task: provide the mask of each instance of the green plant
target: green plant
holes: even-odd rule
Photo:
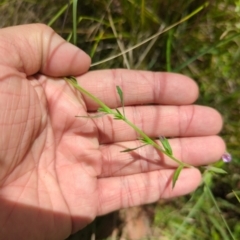
[[[145,146],[150,145],[167,156],[178,164],[178,166],[173,176],[173,183],[172,187],[174,187],[181,172],[183,168],[187,167],[188,168],[193,166],[183,162],[175,157],[174,157],[172,149],[167,138],[160,136],[159,139],[161,143],[161,146],[157,143],[155,139],[153,139],[148,136],[140,129],[130,121],[129,121],[125,115],[124,106],[124,96],[122,91],[120,87],[116,86],[117,91],[122,105],[122,112],[118,109],[111,109],[104,103],[79,85],[75,77],[66,77],[65,80],[69,83],[76,89],[80,91],[83,94],[89,97],[99,105],[98,111],[102,115],[97,115],[94,117],[100,117],[104,114],[112,115],[115,120],[121,120],[123,121],[135,130],[139,137],[139,140],[144,144],[136,148],[127,148],[122,152],[129,152]],[[225,171],[217,167],[212,166],[208,166],[207,169],[208,171],[223,174],[227,173]],[[87,116],[76,116],[79,117],[89,117]],[[230,160],[230,156],[228,153],[228,157]]]
[[[228,149],[234,156],[231,164],[218,163],[215,167],[224,169],[230,174],[220,175],[211,173],[206,175],[207,181],[195,192],[191,195],[166,202],[154,204],[149,206],[154,214],[154,218],[159,219],[151,227],[152,234],[148,239],[159,239],[157,238],[170,239],[180,229],[177,235],[178,239],[185,240],[233,239],[222,220],[221,215],[226,219],[232,233],[237,240],[240,236],[239,224],[240,208],[236,196],[228,194],[234,189],[238,192],[240,177],[240,155],[239,144],[240,132],[239,109],[240,74],[239,19],[239,0],[208,0],[209,5],[188,20],[163,33],[162,31],[187,16],[204,3],[200,0],[182,0],[178,1],[170,0],[94,0],[78,1],[78,8],[73,9],[72,1],[35,0],[27,1],[23,0],[9,1],[3,0],[0,6],[2,19],[1,27],[24,23],[41,22],[48,23],[60,34],[66,39],[73,42],[73,11],[77,12],[76,16],[77,35],[76,44],[92,57],[93,64],[115,56],[114,60],[108,61],[98,65],[92,66],[92,70],[104,68],[118,68],[127,67],[126,60],[130,68],[157,71],[174,71],[187,75],[196,80],[200,88],[200,97],[197,103],[203,105],[211,106],[217,109],[222,113],[224,120],[224,126],[221,135],[226,141]],[[204,184],[209,187],[220,210],[221,214],[216,209],[212,199],[207,193]],[[158,36],[147,42],[138,46],[157,32]],[[124,52],[126,61],[121,57]],[[202,171],[208,171],[209,167]],[[96,227],[96,239],[98,234]],[[115,28],[115,35],[112,28]],[[139,47],[130,49],[135,46]]]

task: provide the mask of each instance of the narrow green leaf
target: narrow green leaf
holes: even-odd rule
[[[172,188],[174,188],[180,174],[184,166],[182,165],[180,165],[175,171],[173,177],[173,181]]]
[[[117,113],[115,114],[114,115],[114,119],[117,120],[124,120],[125,118],[122,114],[118,109],[115,109]]]
[[[74,117],[87,118],[92,118],[90,119],[94,118],[98,118],[101,117],[105,115],[107,115],[107,113],[99,113],[101,114],[97,114],[92,116],[76,116]]]
[[[227,229],[232,239],[234,240],[235,238],[226,220],[225,219],[224,215],[219,207],[215,198],[213,195],[213,194],[210,188],[206,183],[204,186],[204,190],[206,191],[213,202],[217,211],[218,212],[220,217],[221,217],[224,224],[222,224],[224,228],[225,227]]]
[[[122,115],[122,114],[117,108],[116,111],[121,117]]]
[[[207,47],[202,48],[196,55],[187,60],[182,64],[177,67],[178,68],[173,69],[173,72],[179,72],[187,66],[198,59],[202,56],[209,53],[210,52],[228,43],[237,37],[239,37],[240,35],[239,31],[238,33],[234,34],[231,36],[227,38],[224,38],[224,40],[220,40],[218,43],[214,43],[214,44],[206,48]]]
[[[98,110],[96,111],[107,114],[112,114],[112,113],[111,109],[106,106],[107,107],[102,107],[98,108]]]
[[[172,149],[167,138],[163,137],[160,137],[159,139],[161,142],[163,146],[165,151],[170,155],[172,156],[173,154]]]
[[[118,94],[120,98],[121,102],[122,105],[123,103],[123,93],[120,87],[118,86],[116,86]]]
[[[120,98],[121,103],[123,110],[123,114],[125,118],[124,105],[124,98],[123,93],[120,87],[118,86],[116,86],[118,94]]]
[[[173,29],[171,29],[170,31],[169,29],[167,41],[166,52],[166,68],[167,72],[171,72],[172,71],[171,68],[171,59],[172,45],[173,33]]]
[[[233,190],[232,191],[233,193],[237,199],[240,204],[240,199],[236,192]]]
[[[140,148],[145,146],[149,144],[145,144],[138,147],[134,148],[128,148],[120,152],[128,152],[133,151]]]
[[[148,137],[144,138],[140,138],[139,140],[146,144],[147,145],[151,145],[153,141],[151,138],[146,138]]]
[[[207,168],[208,170],[213,172],[216,173],[222,174],[226,174],[228,173],[224,170],[220,168],[212,166],[208,166]]]
[[[73,0],[73,44],[76,45],[77,43],[77,8],[78,0]]]
[[[70,3],[65,4],[51,19],[47,24],[48,26],[52,26],[52,25],[56,20],[60,18],[60,17],[68,8],[71,3],[72,5],[72,1],[72,0],[68,2]]]

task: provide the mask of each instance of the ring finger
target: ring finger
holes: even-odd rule
[[[100,177],[119,176],[134,174],[168,168],[173,168],[178,165],[171,159],[155,149],[151,146],[145,146],[130,152],[120,152],[128,148],[135,148],[141,145],[140,141],[128,141],[130,142],[125,142],[106,145],[101,145],[100,150],[102,153],[102,172]],[[193,166],[206,165],[216,161],[216,160],[220,159],[225,150],[225,143],[219,136],[209,136],[207,137],[181,138],[171,139],[169,141],[172,147],[174,156],[178,159]]]

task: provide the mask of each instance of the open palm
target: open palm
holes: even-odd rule
[[[171,186],[171,178],[176,165],[151,147],[145,147],[129,153],[120,153],[127,147],[133,148],[140,145],[136,133],[122,122],[114,120],[109,116],[98,118],[74,117],[93,115],[99,106],[68,85],[61,76],[76,75],[79,84],[98,97],[112,108],[121,107],[115,88],[117,84],[122,87],[125,97],[125,113],[128,118],[152,137],[164,136],[175,137],[170,141],[176,157],[195,166],[213,162],[221,156],[225,149],[223,141],[215,135],[220,131],[222,122],[220,116],[215,110],[205,107],[190,105],[196,99],[198,91],[194,82],[186,77],[176,74],[121,70],[108,70],[87,72],[90,62],[89,57],[80,50],[66,42],[50,29],[43,25],[26,25],[1,30],[0,41],[0,201],[0,236],[10,240],[20,235],[23,239],[63,239],[88,224],[97,216],[122,208],[157,201],[160,197],[167,198],[190,193],[200,184],[201,176],[197,169],[184,169],[174,189]]]

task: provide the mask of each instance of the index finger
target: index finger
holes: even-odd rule
[[[124,104],[127,105],[152,104],[177,105],[186,105],[191,104],[198,98],[198,88],[195,82],[188,77],[180,74],[163,72],[157,72],[143,71],[120,69],[116,69],[112,70],[105,70],[91,71],[77,78],[79,84],[88,91],[101,100],[111,108],[121,107],[120,99],[116,90],[116,86],[120,86],[124,95]],[[97,110],[98,105],[84,95],[84,98],[89,111]]]

